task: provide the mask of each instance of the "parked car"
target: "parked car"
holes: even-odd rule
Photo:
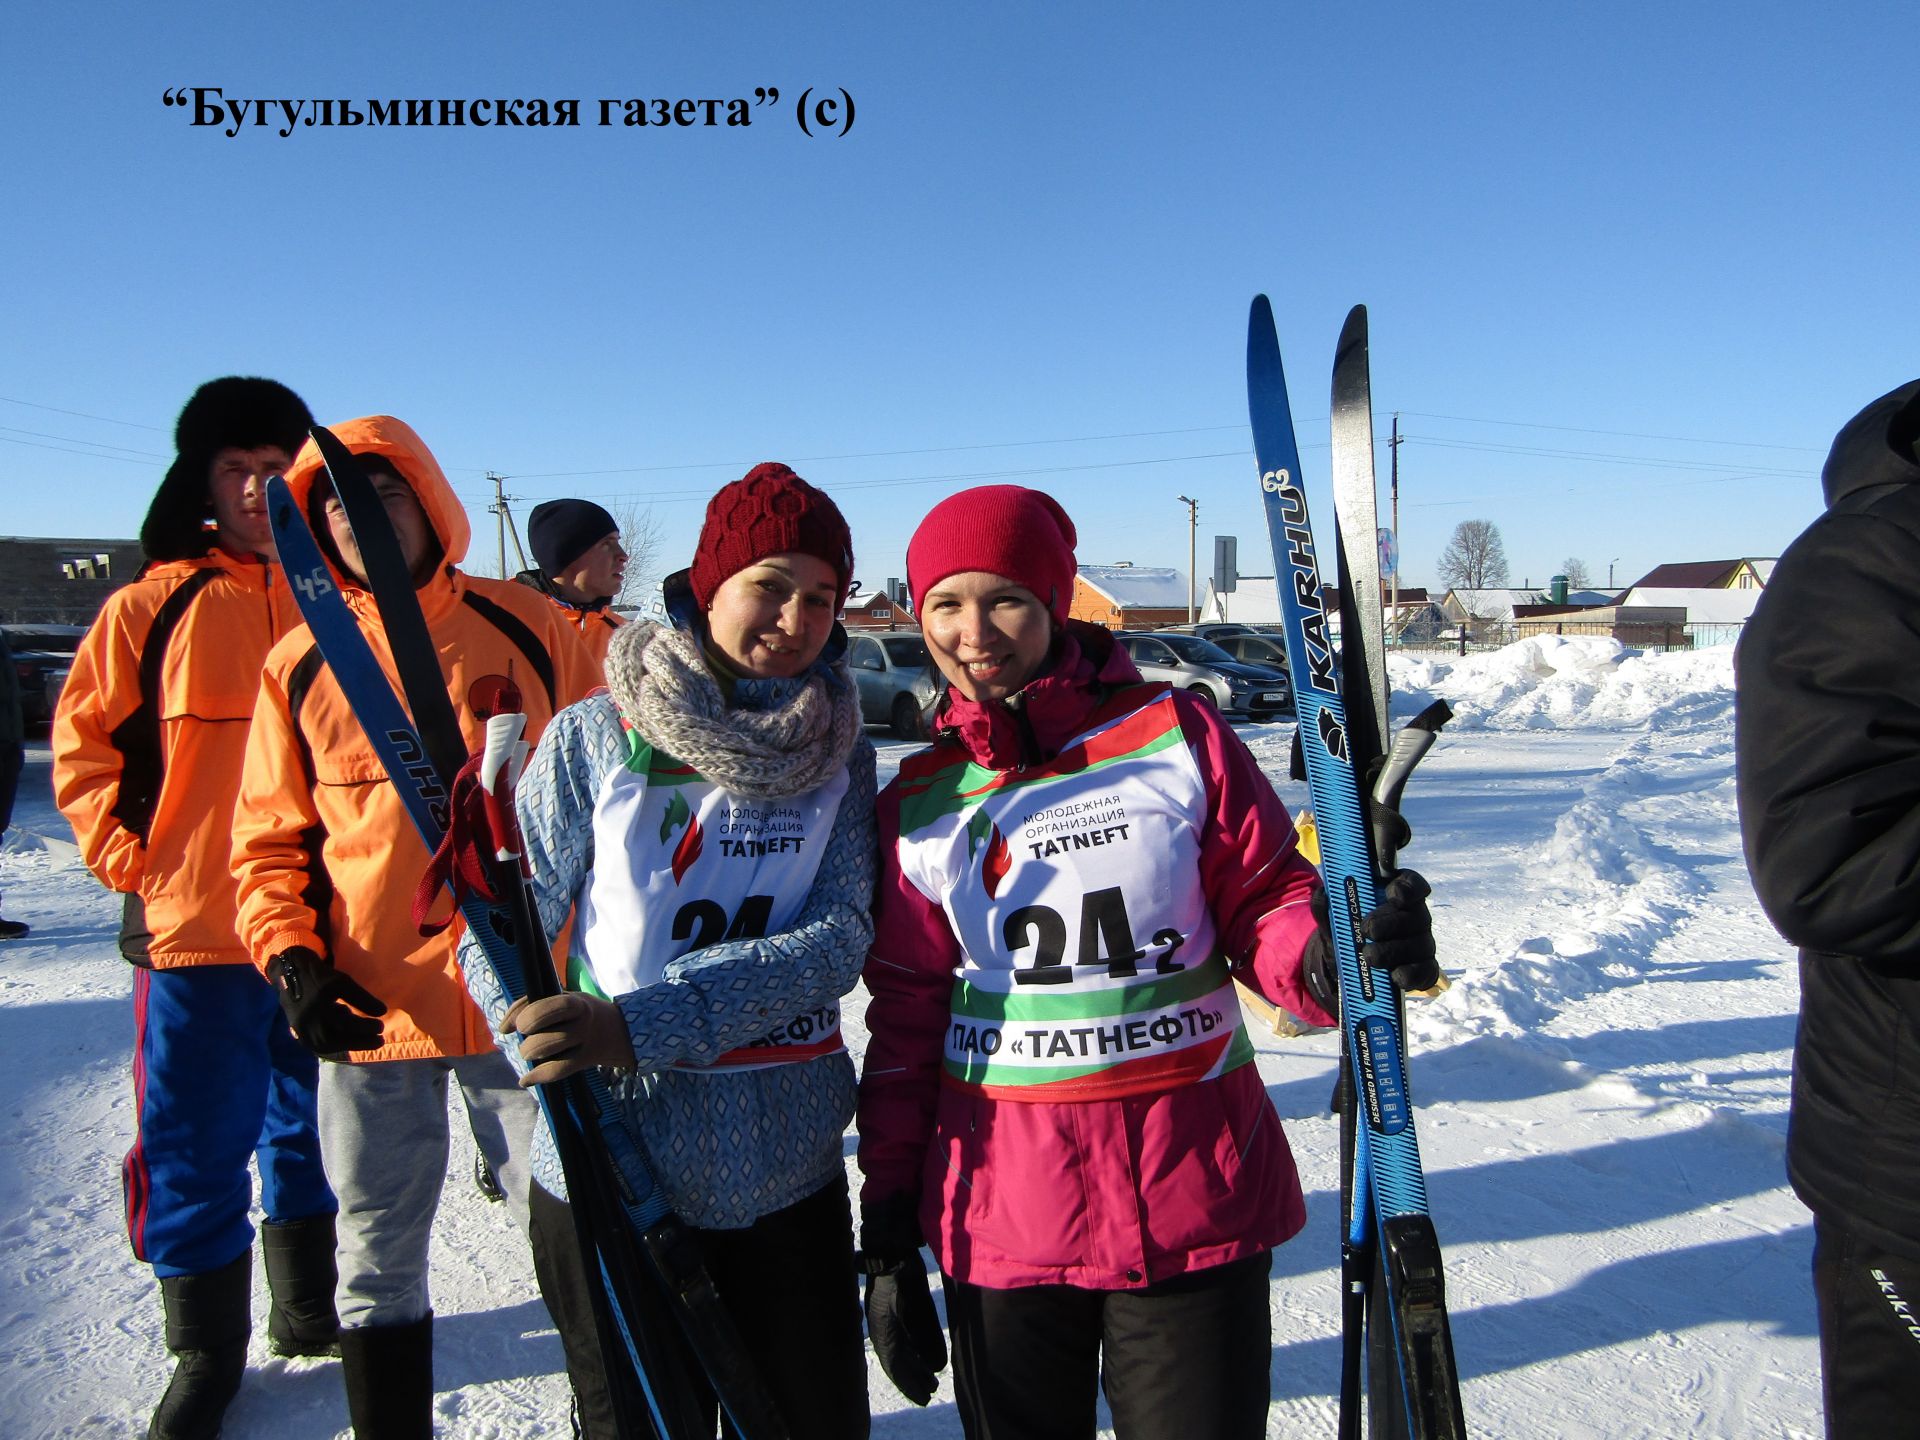
[[[1218,645],[1196,635],[1162,632],[1120,632],[1115,636],[1147,680],[1164,680],[1178,687],[1206,697],[1226,713],[1262,721],[1293,713],[1293,699],[1287,674],[1238,662]]]
[[[12,623],[1,627],[18,676],[23,719],[28,728],[50,724],[59,693],[87,627],[78,625]]]
[[[849,638],[848,664],[859,691],[863,720],[870,725],[889,725],[896,736],[905,739],[925,739],[924,718],[936,695],[936,684],[930,657],[919,634],[910,632],[871,635],[856,634]]]
[[[1247,632],[1240,634],[1214,638],[1214,642],[1234,658],[1243,663],[1276,670],[1284,674],[1290,673],[1283,640],[1278,636]]]
[[[1190,624],[1177,624],[1162,627],[1158,633],[1195,635],[1219,643],[1223,637],[1255,633],[1254,626],[1236,622],[1198,622]]]

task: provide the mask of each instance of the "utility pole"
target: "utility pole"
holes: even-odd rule
[[[1181,494],[1177,499],[1189,507],[1189,564],[1188,573],[1187,624],[1192,625],[1195,620],[1195,574],[1197,519],[1197,501]]]
[[[1401,549],[1398,522],[1398,449],[1402,441],[1398,428],[1398,411],[1392,416],[1392,428],[1390,441],[1391,471],[1391,525],[1394,539],[1392,577],[1392,601],[1390,630],[1397,636],[1400,632],[1400,618],[1398,614],[1398,563]]]
[[[503,486],[504,476],[488,471],[485,477],[492,482],[496,491],[494,504],[489,508],[496,515],[499,570],[498,574],[501,579],[507,579],[505,540],[508,497],[504,495]]]

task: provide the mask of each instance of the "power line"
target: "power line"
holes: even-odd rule
[[[63,446],[46,444],[31,440],[19,440],[0,434],[0,443],[26,446],[85,456],[89,458],[111,460],[134,464],[147,465],[153,463],[151,459],[125,455],[102,454],[97,451],[79,450]]]
[[[0,401],[25,407],[113,424],[156,431],[166,433],[171,427],[126,421],[27,401],[8,396],[0,396]]]
[[[124,451],[131,455],[152,459],[167,459],[163,454],[138,450],[132,447],[114,445],[104,442],[95,442],[76,437],[24,430],[13,427],[0,426],[0,430],[15,435],[31,436],[39,439],[63,441],[72,444],[95,446],[100,449]]]
[[[1524,422],[1476,417],[1466,417],[1401,410],[1400,414],[1455,422],[1553,430],[1572,433],[1670,441],[1680,443],[1786,450],[1817,454],[1824,453],[1824,448],[1793,446],[1723,439],[1712,439],[1557,425],[1540,422]]]
[[[1497,442],[1470,441],[1414,434],[1402,436],[1402,440],[1438,447],[1495,453],[1669,469],[1700,470],[1724,470],[1725,466],[1711,461],[1625,455],[1606,452],[1589,452],[1502,444]],[[1810,471],[1777,467],[1749,467],[1741,467],[1753,473],[1795,478],[1808,478]]]

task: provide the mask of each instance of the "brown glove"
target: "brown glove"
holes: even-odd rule
[[[500,1022],[501,1033],[516,1032],[522,1036],[521,1053],[532,1068],[519,1081],[522,1088],[547,1083],[595,1066],[632,1070],[637,1061],[624,1016],[613,1002],[581,993],[568,993],[535,1001],[517,999]]]

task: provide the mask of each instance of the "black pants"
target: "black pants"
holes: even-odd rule
[[[10,823],[19,781],[23,773],[24,759],[24,745],[20,742],[0,742],[0,834],[4,834]]]
[[[847,1182],[841,1172],[814,1194],[741,1230],[697,1230],[696,1235],[720,1298],[795,1440],[861,1440],[870,1433],[866,1365]],[[618,1440],[609,1383],[622,1386],[632,1413],[645,1413],[645,1405],[623,1364],[609,1368],[601,1358],[592,1319],[592,1291],[573,1236],[567,1206],[534,1184],[530,1195],[536,1269],[565,1347],[584,1432],[590,1440]],[[690,1384],[705,1397],[705,1408],[720,1426],[718,1406],[676,1335],[673,1346]],[[720,1432],[731,1439],[735,1433],[728,1423]]]
[[[996,1290],[944,1279],[959,1414],[968,1440],[1090,1440],[1096,1429],[1096,1383],[1106,1393],[1118,1440],[1258,1440],[1265,1435],[1270,1388],[1271,1328],[1269,1305],[1270,1251],[1132,1291],[1093,1291],[1058,1285]]]
[[[1829,1440],[1875,1440],[1914,1433],[1920,1412],[1920,1261],[1873,1248],[1836,1223],[1816,1218],[1813,1275],[1819,1322],[1824,1410]]]

